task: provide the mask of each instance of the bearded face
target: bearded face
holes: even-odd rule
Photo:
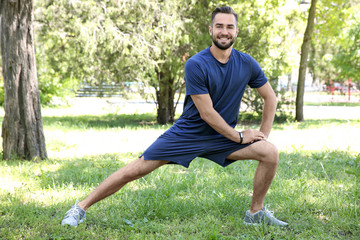
[[[222,50],[225,50],[232,46],[235,40],[236,35],[235,37],[234,37],[230,35],[224,35],[214,36],[214,34],[212,34],[212,40],[215,46]]]
[[[237,30],[235,17],[231,14],[218,13],[215,17],[211,27],[209,28],[212,39],[213,42],[216,47],[222,50],[225,50],[229,48],[233,45],[235,40],[237,36],[238,30]]]

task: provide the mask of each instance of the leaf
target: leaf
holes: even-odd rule
[[[127,219],[123,218],[122,219],[125,223],[131,227],[134,227],[134,224],[132,223],[133,222]]]
[[[344,171],[348,174],[355,175],[355,171],[351,170],[349,170],[349,169]]]

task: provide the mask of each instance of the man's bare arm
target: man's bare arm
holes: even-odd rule
[[[275,94],[269,82],[266,83],[266,84],[259,88],[257,90],[260,95],[264,100],[264,104],[261,124],[260,129],[261,132],[264,133],[265,137],[268,138],[273,124],[274,119],[277,106],[277,99]]]
[[[226,123],[226,122],[217,111],[213,108],[213,104],[209,94],[200,94],[198,95],[191,95],[191,97],[200,114],[201,118],[207,123],[216,131],[225,137],[235,142],[240,142],[240,138],[239,134],[236,130]],[[247,143],[252,142],[256,140],[261,140],[265,137],[263,133],[257,130],[253,129],[248,129],[243,131],[243,137],[244,135],[243,144]]]

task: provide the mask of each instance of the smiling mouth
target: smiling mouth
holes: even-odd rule
[[[217,38],[222,41],[225,41],[230,40],[230,37],[219,36],[221,37]]]

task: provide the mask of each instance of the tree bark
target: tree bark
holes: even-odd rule
[[[165,74],[161,71],[157,73],[159,81],[159,88],[156,92],[157,104],[157,122],[160,124],[174,123],[175,108],[174,103],[174,96],[175,92],[174,87],[174,79],[170,77],[169,79],[166,78],[166,74]]]
[[[33,0],[0,0],[1,32],[1,52],[3,68],[4,87],[5,95],[4,104],[5,114],[2,126],[3,148],[3,159],[22,158],[31,160],[36,158],[41,159],[47,158],[40,103],[40,96],[38,87],[34,46],[34,40],[32,24],[33,20]]]
[[[316,11],[316,6],[317,0],[311,0],[311,4],[308,17],[307,26],[304,35],[304,37],[301,49],[301,55],[299,71],[296,102],[296,118],[295,116],[296,121],[301,122],[299,121],[304,121],[303,106],[304,93],[305,83],[305,79],[307,63],[310,49],[311,38],[313,30]]]

